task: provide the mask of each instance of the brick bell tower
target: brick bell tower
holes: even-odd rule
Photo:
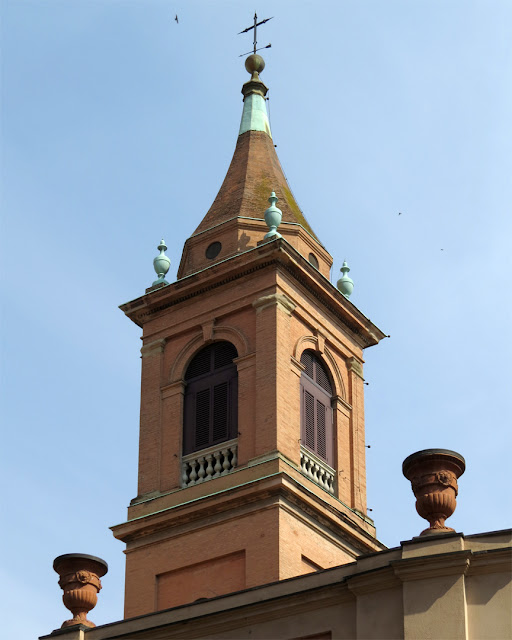
[[[273,144],[265,103],[267,88],[258,76],[265,66],[262,58],[254,53],[245,62],[251,79],[243,85],[244,106],[239,134],[231,165],[214,203],[184,247],[176,283],[167,284],[162,276],[144,295],[120,307],[143,330],[138,495],[130,503],[127,522],[113,527],[114,536],[126,543],[125,617],[132,617],[346,563],[360,555],[384,549],[366,512],[363,380],[363,349],[376,344],[385,336],[329,280],[332,260],[298,207],[285,178]],[[277,232],[263,221],[265,210],[276,211],[274,191],[283,217]]]

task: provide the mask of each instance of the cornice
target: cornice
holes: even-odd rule
[[[393,561],[391,565],[397,577],[404,582],[414,580],[419,580],[436,577],[455,575],[464,575],[468,570],[472,553],[470,550],[464,550],[449,553],[421,556]]]
[[[129,544],[134,543],[138,546],[153,543],[152,537],[162,532],[173,531],[173,535],[177,535],[180,527],[211,525],[211,519],[224,514],[223,519],[233,517],[228,514],[240,509],[244,511],[270,507],[283,500],[312,517],[318,519],[328,529],[339,534],[348,536],[347,541],[362,553],[367,553],[369,549],[374,550],[382,544],[367,532],[348,516],[328,503],[321,500],[314,494],[283,471],[278,471],[272,474],[189,501],[166,507],[155,512],[139,516],[124,523],[111,527],[115,537]],[[267,504],[268,500],[275,501],[271,504]]]
[[[468,575],[477,575],[495,573],[502,571],[510,574],[512,567],[512,549],[508,547],[506,548],[493,549],[474,552],[471,558],[470,566],[468,571]]]
[[[119,307],[131,320],[142,327],[144,323],[163,311],[198,296],[203,295],[258,271],[274,266],[285,270],[328,310],[352,332],[355,341],[363,348],[377,344],[385,335],[348,300],[297,251],[285,239],[281,238],[229,258],[202,271],[188,276],[172,284],[144,295]]]
[[[358,596],[400,586],[402,582],[396,575],[392,567],[388,566],[383,566],[362,573],[358,573],[347,578],[347,586],[351,592]]]

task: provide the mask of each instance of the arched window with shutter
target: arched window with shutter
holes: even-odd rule
[[[216,342],[200,350],[192,359],[185,373],[184,429],[183,450],[184,455],[221,443],[236,437],[238,412],[237,406],[238,388],[238,378],[236,365],[233,361],[238,355],[235,347],[230,342]]]
[[[312,350],[305,350],[301,357],[301,363],[306,367],[301,376],[301,443],[332,467],[334,463],[332,395],[332,387],[327,369],[323,363]]]

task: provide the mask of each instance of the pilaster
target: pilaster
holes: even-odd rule
[[[261,297],[252,303],[256,313],[256,405],[255,410],[257,429],[255,435],[255,455],[259,456],[277,449],[299,465],[299,451],[298,440],[301,433],[291,425],[300,425],[300,412],[298,398],[291,398],[290,390],[292,374],[289,367],[291,347],[288,343],[289,338],[290,316],[296,306],[285,295],[277,293]]]
[[[466,599],[465,576],[470,564],[471,551],[462,551],[452,553],[403,559],[392,563],[395,574],[403,583],[404,640],[423,640],[427,638],[448,638],[452,640],[468,640],[467,606]]]
[[[362,363],[354,357],[347,359],[347,366],[349,382],[349,401],[352,406],[352,410],[350,418],[350,441],[351,463],[351,485],[352,491],[351,506],[362,513],[366,513],[366,480],[365,455],[364,410],[364,383]]]
[[[140,426],[139,455],[138,496],[159,490],[160,468],[160,388],[162,376],[162,363],[165,344],[165,339],[158,339],[143,345],[141,352],[142,363],[141,380]]]

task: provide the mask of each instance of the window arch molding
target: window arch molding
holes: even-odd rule
[[[295,346],[294,353],[294,357],[296,361],[300,362],[303,352],[309,349],[315,351],[319,357],[323,359],[331,375],[331,383],[333,383],[333,395],[337,395],[347,402],[347,396],[345,384],[338,363],[330,349],[325,345],[322,353],[318,350],[319,343],[318,338],[312,335],[300,337]]]
[[[249,343],[247,338],[243,332],[236,328],[226,325],[221,326],[213,326],[210,339],[205,340],[203,332],[197,333],[181,350],[175,360],[170,370],[167,383],[170,384],[183,380],[189,364],[194,356],[201,348],[213,342],[222,341],[231,342],[235,347],[238,353],[238,357],[243,357],[249,353]]]

